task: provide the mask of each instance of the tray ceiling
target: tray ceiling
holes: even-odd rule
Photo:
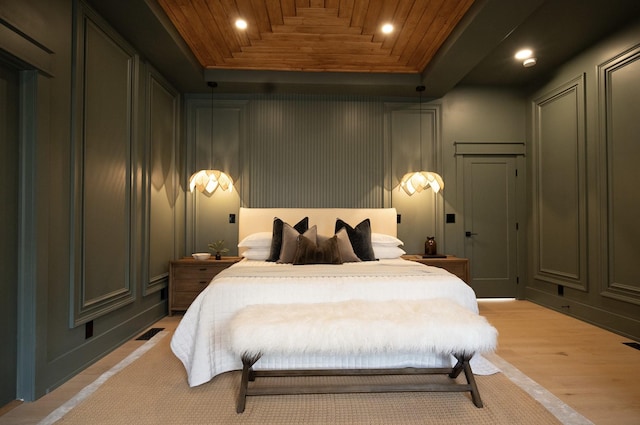
[[[158,0],[159,4],[204,69],[228,69],[284,71],[384,73],[414,74],[422,72],[475,0],[276,0]],[[236,18],[243,18],[249,25],[243,32],[235,27]],[[395,30],[390,34],[383,34],[381,28],[384,23],[392,23]]]
[[[425,98],[440,98],[457,85],[498,86],[528,90],[553,75],[557,68],[598,41],[638,20],[640,13],[640,0],[478,0],[465,2],[452,0],[326,0],[321,3],[309,0],[84,0],[98,12],[177,88],[184,93],[208,92],[207,80],[218,82],[217,93],[262,93],[357,94],[400,97],[417,96],[415,86],[426,85]],[[537,51],[538,65],[525,69],[512,55],[524,45]],[[183,30],[193,35],[193,40],[181,34],[165,10],[169,2],[181,4],[179,8]],[[250,11],[248,32],[239,35],[232,26],[236,16],[230,10]],[[383,38],[374,19],[391,15],[397,31],[390,37]],[[312,14],[324,16],[330,12],[335,25],[317,24],[325,21]],[[365,42],[336,42],[340,37],[367,38]],[[417,10],[431,10],[435,15],[418,14]],[[326,25],[323,32],[311,32]],[[206,56],[197,56],[197,51],[206,52]],[[329,49],[326,40],[334,39]],[[301,71],[335,71],[333,72],[294,72]],[[452,12],[447,20],[445,10]],[[282,24],[276,22],[281,13]],[[441,33],[434,32],[439,25]],[[223,28],[218,22],[223,18]]]

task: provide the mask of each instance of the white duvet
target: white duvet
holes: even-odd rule
[[[190,386],[202,385],[220,373],[243,368],[240,358],[231,351],[229,323],[234,314],[247,305],[267,303],[307,303],[345,301],[351,299],[380,301],[385,300],[448,298],[477,314],[478,308],[474,291],[460,279],[443,269],[399,259],[336,265],[311,265],[297,266],[259,261],[244,260],[221,272],[194,301],[179,324],[171,341],[172,351],[184,364]],[[451,357],[430,353],[379,353],[359,356],[306,355],[302,356],[264,356],[255,364],[256,369],[299,368],[380,368],[403,367],[451,367]],[[495,369],[480,357],[471,361],[475,373],[495,373]]]

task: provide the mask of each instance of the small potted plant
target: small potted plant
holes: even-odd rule
[[[221,255],[228,252],[229,250],[228,248],[224,247],[225,241],[223,240],[219,240],[213,243],[209,243],[208,246],[210,251],[215,254],[215,258],[216,260],[220,260],[221,259]]]

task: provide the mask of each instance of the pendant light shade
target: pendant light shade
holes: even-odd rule
[[[419,192],[429,187],[436,193],[440,190],[444,188],[444,183],[442,178],[438,173],[427,171],[420,171],[418,172],[411,172],[404,175],[401,181],[400,187],[409,195]]]
[[[192,174],[189,180],[189,188],[192,193],[195,190],[208,195],[212,194],[219,188],[224,191],[232,191],[233,187],[233,181],[231,177],[224,172],[216,169],[203,169]],[[213,146],[214,124],[214,106],[213,89],[218,86],[216,82],[208,82],[209,87],[211,87],[211,157],[210,165],[213,165]]]
[[[429,187],[436,193],[445,188],[442,177],[437,173],[430,171],[407,172],[402,178],[399,186],[410,196],[415,193],[419,193]],[[421,97],[422,93],[425,89],[425,86],[417,86],[416,90],[419,94],[419,102],[420,110],[419,119],[420,137],[419,141],[420,145],[420,167],[422,170],[422,101]]]
[[[233,187],[233,181],[227,174],[219,170],[200,170],[192,175],[189,180],[189,187],[191,192],[197,189],[199,192],[203,193],[212,194],[219,188],[224,191],[231,191]]]

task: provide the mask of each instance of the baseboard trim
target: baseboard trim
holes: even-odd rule
[[[154,323],[166,315],[167,305],[164,299],[111,328],[106,332],[96,336],[93,340],[83,344],[47,363],[46,368],[51,370],[64,371],[50,382],[36,384],[35,400],[55,389],[126,342],[135,337]]]
[[[562,297],[548,293],[532,287],[527,287],[526,292],[526,299],[540,305],[586,322],[607,330],[634,340],[640,341],[640,321],[633,318],[627,317],[565,297]]]

